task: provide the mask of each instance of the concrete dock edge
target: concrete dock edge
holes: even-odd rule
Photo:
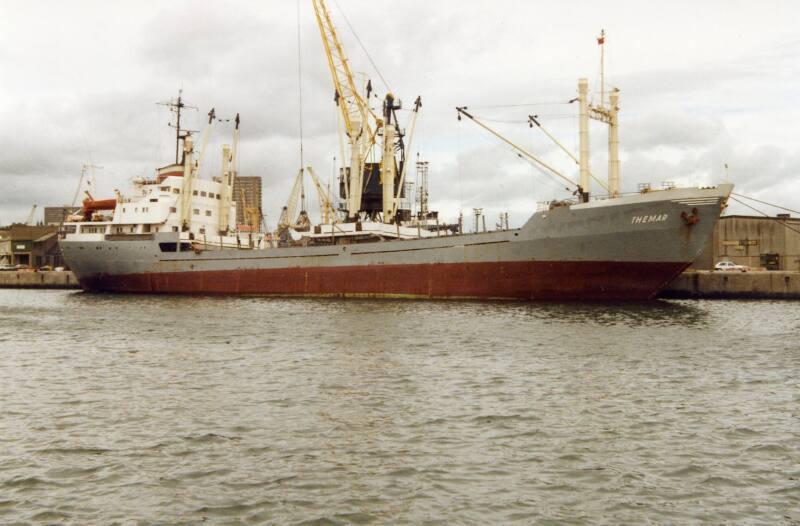
[[[76,289],[80,287],[73,273],[68,271],[2,271],[0,274],[0,288],[22,288],[45,289]]]
[[[741,272],[699,271],[687,271],[682,274],[661,293],[660,298],[723,298],[734,299],[747,298],[770,299],[800,299],[800,272],[794,271],[755,271]]]

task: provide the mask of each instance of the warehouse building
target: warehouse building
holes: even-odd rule
[[[762,268],[770,270],[783,270],[800,271],[800,218],[794,218],[787,214],[780,214],[774,217],[733,215],[721,217],[703,253],[691,267],[700,270],[710,270],[717,262],[726,260],[753,268]]]
[[[69,215],[74,214],[81,207],[63,206],[59,207],[44,207],[44,221],[45,225],[54,225],[58,226],[64,223]]]
[[[19,224],[15,224],[0,230],[0,265],[18,265],[36,268],[47,265],[54,267],[63,265],[63,261],[58,244],[57,228],[48,226],[31,226]]]

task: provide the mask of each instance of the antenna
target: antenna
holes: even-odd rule
[[[600,106],[604,108],[605,102],[605,94],[604,71],[604,52],[605,32],[602,28],[600,35],[597,39],[598,44],[600,47],[600,92],[601,90]]]
[[[159,102],[155,104],[169,107],[172,112],[176,114],[176,124],[168,123],[169,126],[176,129],[176,140],[175,163],[179,164],[180,141],[192,132],[188,130],[184,130],[183,136],[181,133],[181,113],[183,108],[198,110],[197,107],[187,105],[183,102],[182,95],[182,87],[177,98],[178,99],[165,102]]]
[[[75,207],[84,179],[89,171],[90,170],[101,170],[104,168],[101,166],[97,166],[93,164],[89,163],[90,164],[83,164],[81,169],[81,173],[78,185],[71,204],[71,208]]]

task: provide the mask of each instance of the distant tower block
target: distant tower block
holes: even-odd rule
[[[262,217],[262,178],[259,176],[238,176],[234,181],[233,196],[236,203],[237,224],[245,224],[245,205],[258,209],[259,217]],[[242,200],[242,193],[246,200],[246,204]]]

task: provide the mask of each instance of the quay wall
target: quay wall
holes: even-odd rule
[[[72,272],[66,271],[39,271],[35,272],[25,271],[0,271],[0,288],[30,288],[53,289],[74,289],[79,288],[77,280]]]
[[[800,299],[800,271],[754,271],[742,272],[700,271],[688,270],[681,275],[661,293],[660,298],[732,298]]]

